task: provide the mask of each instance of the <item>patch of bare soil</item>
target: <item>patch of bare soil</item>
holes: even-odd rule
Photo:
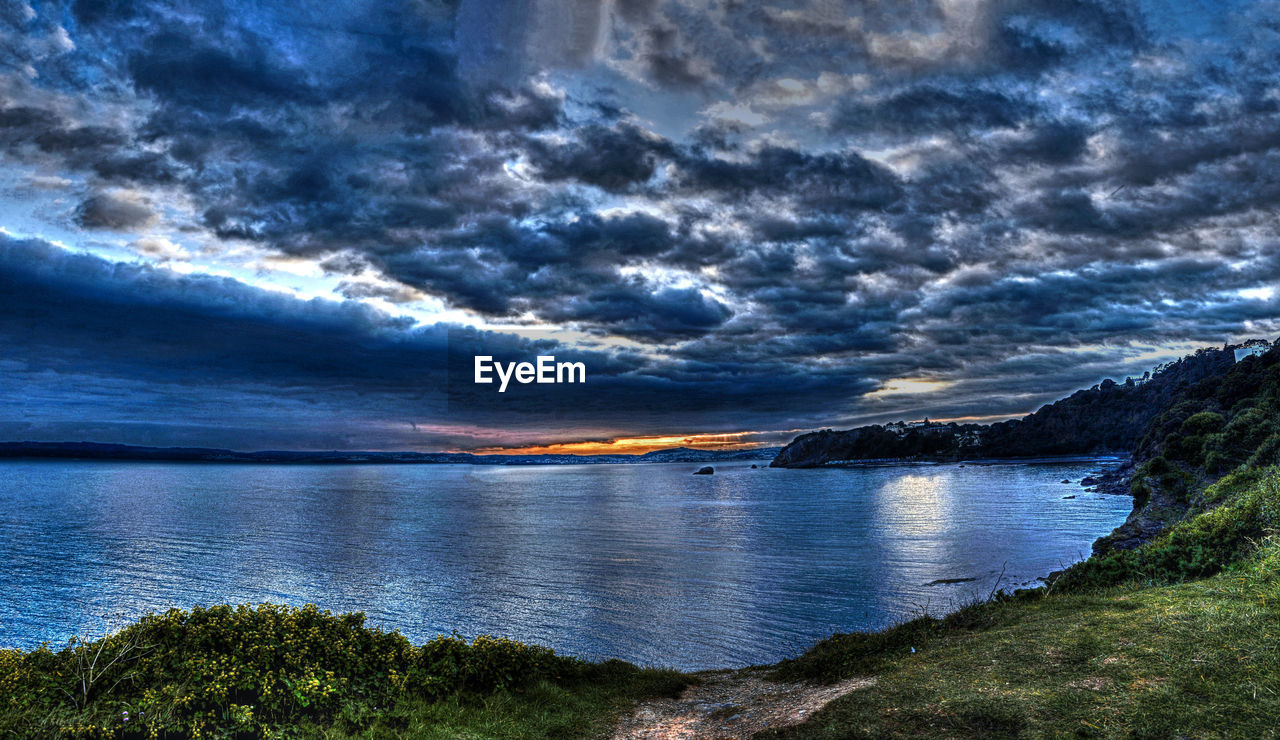
[[[739,671],[721,671],[702,674],[703,683],[689,688],[678,698],[644,702],[630,715],[622,719],[612,736],[613,740],[734,740],[747,738],[764,729],[798,724],[831,701],[852,691],[872,685],[875,678],[854,678],[832,685],[767,681],[763,671],[747,669]]]

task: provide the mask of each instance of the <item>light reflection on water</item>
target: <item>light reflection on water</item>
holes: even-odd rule
[[[28,648],[94,628],[97,613],[136,615],[173,606],[270,601],[366,612],[374,625],[399,629],[415,643],[448,632],[501,634],[590,658],[611,657],[690,669],[772,662],[835,630],[877,628],[927,607],[936,612],[990,589],[1004,562],[1009,586],[1024,585],[1087,554],[1091,541],[1123,521],[1132,503],[1126,498],[1085,493],[1073,482],[1098,467],[1096,462],[978,466],[913,466],[793,471],[718,464],[714,476],[691,476],[696,465],[599,465],[540,467],[408,466],[269,466],[35,461],[0,464],[0,645]],[[972,583],[927,586],[943,578],[977,578]]]

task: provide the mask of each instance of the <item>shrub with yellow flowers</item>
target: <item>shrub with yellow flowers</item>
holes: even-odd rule
[[[151,614],[117,633],[92,641],[72,639],[63,650],[0,651],[0,736],[35,737],[116,738],[288,736],[302,723],[368,722],[406,698],[433,700],[455,694],[484,694],[503,689],[517,689],[533,681],[576,681],[586,663],[508,639],[481,636],[469,643],[459,635],[440,636],[417,648],[400,634],[367,627],[360,612],[337,615],[310,605],[299,608],[264,604],[202,607]],[[86,653],[98,658],[98,673],[86,683],[83,668]]]

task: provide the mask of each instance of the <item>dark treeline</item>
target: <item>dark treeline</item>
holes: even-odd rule
[[[1135,446],[1133,461],[1137,468],[1133,481],[1134,494],[1140,501],[1157,490],[1183,500],[1191,492],[1244,464],[1255,470],[1280,463],[1280,345],[1279,341],[1269,352],[1240,361],[1220,376],[1207,378],[1183,388],[1159,409]]]
[[[802,435],[782,450],[772,464],[777,467],[811,467],[841,462],[886,459],[961,459],[1128,452],[1136,449],[1154,418],[1186,390],[1209,379],[1222,377],[1236,365],[1234,350],[1265,343],[1255,339],[1245,345],[1228,345],[1220,349],[1205,348],[1183,358],[1160,366],[1140,378],[1117,382],[1109,379],[1042,408],[1024,418],[987,425],[930,423],[875,425],[843,431],[824,430]]]

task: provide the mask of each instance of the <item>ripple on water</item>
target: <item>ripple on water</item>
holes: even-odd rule
[[[97,613],[137,617],[148,611],[203,603],[312,602],[336,611],[361,610],[378,626],[399,629],[415,642],[448,632],[501,634],[590,658],[612,657],[689,669],[773,662],[836,630],[875,629],[927,607],[935,612],[989,590],[1004,562],[1007,584],[1023,584],[1087,555],[1091,542],[1123,521],[1132,502],[1117,496],[1063,499],[1063,478],[1078,480],[1098,467],[1097,461],[976,466],[935,465],[823,470],[750,469],[750,463],[718,464],[715,477],[689,475],[696,466],[680,464],[505,467],[461,466],[266,466],[40,461],[7,461],[0,471],[0,644],[27,648],[98,628]],[[961,577],[974,581],[927,585]]]

